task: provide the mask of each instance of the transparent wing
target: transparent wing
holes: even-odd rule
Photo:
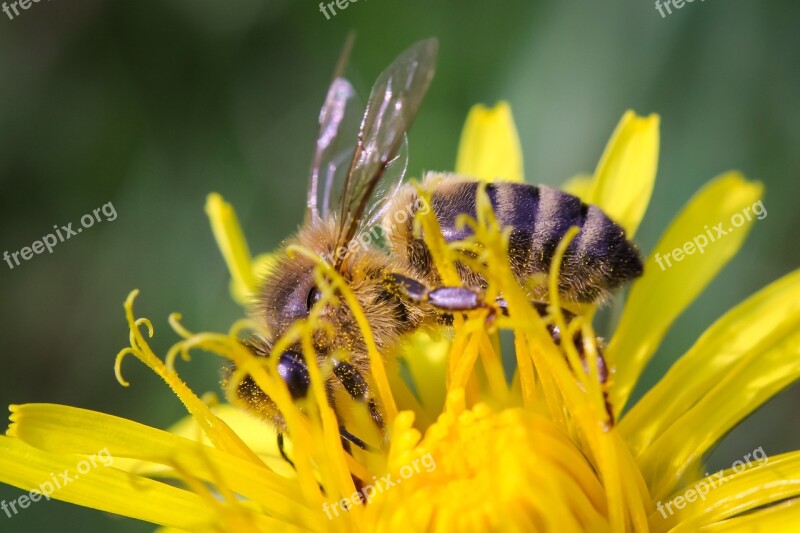
[[[369,210],[372,216],[365,216],[368,212],[368,203],[375,194],[383,177],[389,181],[401,179],[407,162],[404,150],[405,136],[427,91],[434,73],[438,44],[437,39],[428,39],[414,44],[400,55],[380,76],[372,90],[360,127],[356,145],[342,192],[339,215],[340,230],[336,248],[346,245],[354,237],[364,221],[373,219],[375,214],[380,212],[380,201]],[[340,258],[336,266],[342,262]]]
[[[388,201],[397,191],[401,186],[407,170],[409,157],[408,152],[408,140],[405,136],[398,152],[398,153],[387,167],[382,178],[378,183],[371,197],[376,199],[365,211],[358,226],[357,231],[362,228],[370,228],[378,224],[388,206]]]
[[[311,167],[307,200],[306,222],[311,222],[327,216],[330,204],[330,195],[335,176],[352,152],[352,146],[344,146],[341,140],[344,136],[338,134],[347,128],[345,123],[353,121],[348,119],[348,105],[354,98],[355,92],[349,81],[338,76],[332,83],[328,91],[325,102],[320,112],[319,121],[320,126]]]

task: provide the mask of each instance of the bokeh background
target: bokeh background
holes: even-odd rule
[[[0,252],[17,250],[110,201],[119,218],[101,223],[12,270],[0,262],[0,403],[55,402],[97,409],[165,428],[185,413],[166,386],[132,358],[124,364],[129,390],[117,385],[112,370],[114,356],[128,341],[121,303],[132,288],[139,288],[138,315],[152,318],[156,327],[155,346],[163,351],[175,339],[165,322],[170,311],[181,311],[190,329],[223,330],[242,313],[228,296],[228,276],[202,211],[207,193],[217,190],[235,205],[254,252],[271,250],[300,223],[317,114],[347,30],[359,33],[349,73],[362,95],[394,56],[413,41],[433,35],[442,42],[437,76],[410,136],[410,174],[418,176],[425,169],[452,169],[462,122],[471,104],[506,99],[512,104],[522,141],[528,182],[557,185],[578,172],[592,171],[612,130],[625,109],[662,115],[661,163],[653,200],[637,239],[648,253],[672,216],[705,181],[733,167],[766,184],[767,219],[757,222],[741,253],[677,322],[644,377],[645,389],[726,309],[800,264],[797,228],[800,223],[800,33],[796,32],[800,6],[791,1],[714,0],[694,2],[662,19],[651,1],[481,1],[361,0],[327,21],[314,1],[278,0],[122,2],[77,0],[35,3],[12,21],[0,14]],[[710,466],[721,469],[760,445],[770,455],[800,447],[800,387],[791,387],[752,416],[713,453]],[[0,531],[150,531],[152,526],[53,501],[36,503],[11,519],[0,513]],[[220,360],[200,356],[180,370],[196,391],[218,390]],[[0,500],[19,497],[20,490],[1,485]]]

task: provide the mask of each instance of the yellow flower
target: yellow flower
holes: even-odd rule
[[[39,404],[13,406],[8,436],[0,438],[0,480],[32,493],[147,521],[168,529],[192,531],[395,531],[399,530],[712,531],[751,528],[788,530],[800,520],[800,451],[769,457],[759,448],[724,472],[704,474],[703,459],[721,437],[800,374],[800,270],[778,280],[722,316],[640,401],[620,416],[641,373],[671,325],[738,250],[755,219],[763,187],[733,171],[714,179],[694,196],[673,221],[646,262],[645,273],[630,289],[621,319],[604,353],[614,372],[610,384],[600,385],[591,305],[569,326],[581,329],[589,370],[584,372],[575,346],[567,340],[558,348],[547,333],[544,320],[566,327],[555,295],[546,319],[541,319],[510,272],[505,235],[497,226],[487,196],[480,194],[472,241],[446,245],[432,213],[419,217],[437,269],[446,283],[458,282],[452,262],[458,246],[478,250],[489,296],[502,293],[508,304],[508,316],[489,316],[485,309],[456,320],[451,333],[416,332],[397,350],[407,376],[385,370],[353,293],[332,273],[326,298],[336,289],[358,317],[371,352],[372,379],[389,423],[388,442],[381,450],[344,452],[335,415],[327,401],[322,379],[331,369],[310,364],[311,398],[300,412],[276,372],[276,358],[256,358],[239,341],[241,331],[260,327],[244,319],[225,333],[191,333],[174,314],[168,322],[182,338],[162,360],[149,347],[153,325],[133,313],[134,291],[125,303],[131,345],[117,356],[116,373],[122,385],[121,359],[131,354],[161,376],[183,402],[190,416],[167,432],[101,413],[66,406]],[[651,198],[658,158],[658,116],[640,117],[628,111],[617,127],[592,177],[575,177],[565,188],[602,208],[633,236]],[[248,374],[279,406],[286,421],[295,470],[279,457],[274,430],[239,409],[199,398],[180,379],[173,364],[197,348],[237,363],[235,378]],[[503,104],[470,112],[455,170],[485,180],[522,180],[522,158],[509,107]],[[206,204],[215,235],[232,275],[231,295],[243,305],[254,295],[268,255],[253,261],[231,207],[213,193]],[[368,442],[381,442],[364,408],[345,406],[349,428]],[[504,374],[499,331],[513,334],[516,370],[510,381]],[[316,324],[314,315],[290,332],[308,343]],[[559,264],[573,231],[557,249],[553,265]],[[714,236],[719,221],[731,221],[735,227]],[[606,412],[606,395],[619,421],[614,425]]]

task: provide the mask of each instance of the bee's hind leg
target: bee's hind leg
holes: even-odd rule
[[[609,376],[608,368],[603,353],[603,348],[602,339],[598,337],[596,344],[597,355],[598,377],[600,383],[605,386],[608,384]],[[583,369],[588,374],[589,368],[584,349],[583,336],[580,330],[573,335],[573,343],[580,357]],[[561,342],[561,332],[558,326],[548,322],[546,325],[548,332],[556,345],[560,346]],[[608,415],[610,423],[613,427],[615,421],[614,418],[613,407],[610,402],[607,390],[604,388],[603,393],[606,411]],[[548,304],[541,302],[530,302],[541,317],[545,318],[549,315],[548,308]],[[565,322],[568,324],[577,316],[567,310],[561,309]],[[497,298],[497,306],[507,315],[507,304],[503,298]]]

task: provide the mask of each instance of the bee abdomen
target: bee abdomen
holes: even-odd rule
[[[576,302],[594,302],[642,273],[642,260],[634,244],[627,239],[624,230],[597,207],[585,204],[575,196],[549,187],[507,182],[486,184],[486,191],[498,221],[505,228],[511,228],[509,253],[512,269],[522,284],[536,275],[547,275],[557,246],[572,226],[577,226],[579,231],[568,247],[560,268],[559,291],[566,299]],[[442,180],[432,194],[432,206],[446,240],[451,242],[467,238],[472,232],[469,228],[458,228],[456,218],[463,213],[475,218],[478,181]],[[407,247],[412,264],[426,261],[424,246],[418,239],[411,239]]]

